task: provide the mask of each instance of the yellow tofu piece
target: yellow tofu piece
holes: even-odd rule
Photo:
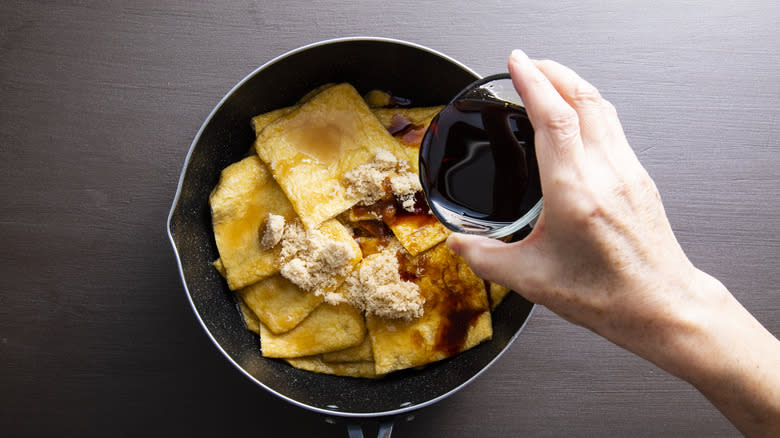
[[[288,114],[296,109],[299,106],[291,106],[278,109],[253,117],[250,122],[252,128],[257,138],[260,134],[269,124],[283,116]]]
[[[244,321],[247,328],[251,331],[257,334],[260,334],[260,321],[254,313],[239,296],[238,303],[239,309]]]
[[[370,361],[347,362],[333,363],[324,362],[320,356],[311,356],[310,357],[285,359],[288,363],[297,368],[313,372],[348,377],[373,378],[380,377],[375,372],[374,363]]]
[[[374,108],[387,106],[391,104],[392,96],[388,93],[384,91],[374,89],[366,93],[363,97],[369,107]]]
[[[333,85],[329,83],[316,88],[305,95],[298,101],[298,104],[288,107],[286,107],[271,111],[265,113],[254,117],[250,120],[250,124],[257,137],[267,125],[283,116],[288,114],[298,108],[301,104],[306,102],[324,90]],[[251,153],[255,153],[255,149],[253,145]]]
[[[403,247],[412,255],[416,255],[432,247],[445,240],[451,232],[432,215],[426,214],[421,215],[397,215],[391,220],[385,221]]]
[[[358,200],[349,198],[341,180],[346,173],[371,161],[379,150],[385,149],[398,157],[404,156],[400,145],[379,122],[354,88],[348,84],[339,84],[327,88],[293,111],[272,122],[261,132],[255,143],[256,152],[268,166],[307,229],[312,229],[324,221],[337,215],[355,204]]]
[[[360,248],[362,253],[362,257],[365,258],[369,256],[380,252],[391,243],[391,237],[355,237],[355,240],[358,244]]]
[[[280,275],[274,274],[237,292],[241,298],[256,316],[271,332],[278,334],[286,332],[294,328],[319,306],[324,298],[301,289]]]
[[[224,266],[220,258],[216,259],[212,264],[218,272],[224,279],[227,276]]]
[[[283,334],[275,334],[262,323],[260,327],[261,347],[263,356],[277,358],[291,358],[315,355],[328,352],[342,350],[360,344],[365,338],[366,330],[364,318],[361,312],[352,306],[344,304],[335,306],[323,303],[295,328]]]
[[[472,272],[464,261],[443,244],[415,257],[407,257],[401,265],[402,277],[410,278],[420,286],[421,294],[426,298],[423,317],[411,321],[389,319],[368,315],[366,321],[373,350],[376,372],[382,374],[397,370],[423,365],[452,356],[468,349],[492,337],[492,322],[484,282]]]
[[[261,227],[269,213],[280,215],[289,220],[295,219],[295,213],[291,205],[272,177],[267,168],[257,156],[251,156],[229,166],[223,170],[219,182],[209,197],[215,239],[228,285],[231,290],[237,290],[256,282],[278,271],[276,261],[280,250],[279,246],[266,250],[260,247]]]
[[[299,105],[307,102],[320,93],[336,84],[332,83],[327,83],[322,85],[321,85],[305,94],[304,96],[299,99],[298,103]]]
[[[491,306],[491,310],[495,310],[497,307],[509,293],[510,289],[497,283],[492,282],[488,282],[489,290],[489,295]]]
[[[368,361],[373,363],[373,353],[370,340],[370,337],[366,336],[363,342],[353,347],[338,351],[322,354],[322,360],[325,362],[357,362]]]

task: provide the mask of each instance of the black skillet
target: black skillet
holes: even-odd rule
[[[473,380],[499,357],[519,334],[533,310],[533,305],[515,293],[509,294],[493,315],[493,339],[456,356],[418,369],[396,372],[377,380],[348,378],[313,373],[296,369],[281,360],[262,358],[257,337],[246,329],[237,310],[234,295],[211,264],[218,256],[212,232],[208,195],[217,182],[222,169],[245,156],[253,141],[249,121],[252,116],[292,104],[309,91],[322,84],[336,82],[350,82],[362,93],[372,89],[381,89],[409,99],[416,106],[444,104],[479,76],[464,65],[433,50],[403,41],[377,38],[347,38],[325,41],[300,48],[276,58],[254,71],[231,90],[214,109],[197,134],[187,156],[167,224],[168,234],[178,261],[182,281],[195,314],[209,337],[228,360],[257,385],[298,406],[330,416],[361,418],[387,418],[429,405],[452,394]],[[360,436],[352,426],[349,436]]]

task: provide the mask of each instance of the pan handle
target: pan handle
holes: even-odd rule
[[[377,438],[391,438],[392,431],[394,423],[391,419],[390,421],[381,422],[377,434]],[[363,431],[361,426],[357,424],[347,424],[348,438],[364,438]]]

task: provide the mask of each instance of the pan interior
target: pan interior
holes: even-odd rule
[[[445,104],[464,87],[477,78],[476,74],[453,60],[421,47],[397,41],[377,39],[343,39],[310,46],[283,56],[257,70],[230,92],[207,120],[193,143],[180,183],[179,192],[169,219],[169,233],[179,260],[183,281],[196,314],[209,335],[230,361],[255,382],[291,402],[306,408],[333,415],[362,416],[384,415],[406,411],[425,405],[457,390],[491,364],[508,346],[521,329],[534,306],[516,294],[510,294],[494,314],[494,339],[450,359],[429,365],[422,369],[397,372],[377,380],[347,378],[312,373],[296,369],[282,361],[261,357],[256,335],[246,330],[237,310],[234,296],[211,264],[218,256],[212,232],[208,195],[217,182],[222,169],[243,157],[253,141],[254,135],[248,123],[251,117],[295,102],[308,91],[322,84],[334,82],[351,82],[362,94],[371,89],[381,89],[412,100],[415,106]]]

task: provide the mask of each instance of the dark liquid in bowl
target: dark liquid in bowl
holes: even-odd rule
[[[506,103],[471,100],[463,100],[446,107],[432,122],[422,142],[420,153],[420,174],[429,202],[464,216],[499,223],[511,223],[520,218],[534,206],[542,196],[534,145],[534,133],[524,108]]]

